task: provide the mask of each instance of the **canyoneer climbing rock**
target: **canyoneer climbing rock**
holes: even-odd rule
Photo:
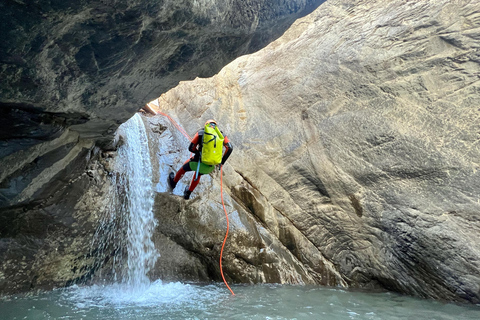
[[[171,188],[175,188],[179,180],[183,177],[186,172],[196,171],[189,186],[184,191],[184,198],[189,199],[191,194],[198,184],[200,180],[201,175],[211,173],[217,165],[221,167],[227,160],[233,150],[233,145],[225,135],[219,129],[215,120],[208,120],[203,128],[199,130],[191,141],[188,150],[194,154],[191,158],[187,160],[181,168],[174,175],[173,171],[169,174],[168,181]],[[223,148],[225,148],[225,152],[223,154]]]
[[[223,241],[220,253],[219,263],[221,275],[224,282],[227,288],[228,288],[232,295],[235,295],[233,291],[226,281],[223,271],[222,264],[222,260],[224,248],[228,237],[229,228],[229,224],[228,213],[225,206],[223,194],[223,165],[228,158],[233,149],[233,147],[226,136],[225,136],[223,140],[223,144],[226,148],[226,152],[223,156],[219,166],[220,172],[220,187],[221,201],[224,212],[227,225],[226,233]],[[194,146],[191,144],[188,149],[194,149],[198,150],[201,148],[193,147],[201,140],[203,144],[203,138],[200,134],[199,136],[200,130],[193,140],[171,117],[164,113],[159,111],[157,113],[167,117],[176,128],[187,138],[192,142]],[[171,187],[174,188],[179,180],[183,175],[183,174],[176,180],[176,175],[172,172],[168,176],[168,181]],[[200,175],[199,171],[201,166],[197,165],[197,172],[196,170],[197,182]],[[205,125],[209,124],[209,126],[214,127],[210,123],[214,122],[214,126],[216,127],[216,122],[212,120],[208,120]],[[199,153],[199,159],[201,159],[200,151]],[[191,192],[186,195],[190,196]],[[186,172],[182,166],[183,171]]]

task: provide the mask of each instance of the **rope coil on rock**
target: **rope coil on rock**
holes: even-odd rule
[[[220,178],[221,196],[221,200],[225,215],[227,224],[227,228],[225,236],[222,245],[221,249],[219,262],[221,275],[224,282],[227,288],[228,288],[232,295],[235,295],[233,291],[228,284],[225,278],[223,273],[222,262],[223,253],[225,244],[228,236],[229,230],[229,223],[228,214],[224,203],[223,192],[223,166],[221,166],[220,169]],[[172,124],[173,124],[191,143],[192,139],[170,116],[162,112],[158,111],[156,111],[157,113],[167,117]]]

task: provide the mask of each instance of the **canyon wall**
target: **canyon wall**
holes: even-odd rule
[[[158,99],[159,108],[174,118],[192,135],[208,118],[215,118],[236,147],[225,168],[224,182],[226,191],[256,224],[254,234],[270,233],[294,258],[295,262],[308,270],[314,270],[320,259],[333,268],[347,286],[365,288],[384,288],[417,296],[479,303],[480,299],[480,219],[480,162],[480,49],[480,1],[349,1],[328,1],[312,14],[298,21],[280,38],[259,52],[238,58],[211,78],[184,82]],[[196,220],[222,218],[221,207],[213,213],[201,208],[205,197],[218,197],[218,186],[207,186],[194,193],[193,200],[174,210],[180,223],[194,211]],[[194,247],[212,232],[201,226],[194,237],[182,238],[181,243]],[[226,270],[242,262],[242,257],[226,256]],[[260,269],[270,266],[267,258],[249,263]],[[176,239],[183,232],[170,228],[169,232]],[[231,244],[240,252],[238,238],[232,237]],[[257,256],[264,248],[264,244],[257,244]],[[234,217],[236,206],[232,205],[230,212]],[[167,170],[178,169],[179,162]]]

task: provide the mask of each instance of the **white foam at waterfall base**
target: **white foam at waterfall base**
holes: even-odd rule
[[[117,309],[121,308],[140,307],[158,307],[163,305],[170,307],[184,305],[196,305],[196,308],[200,308],[226,295],[223,290],[217,286],[199,286],[184,284],[177,282],[164,284],[161,280],[157,280],[146,286],[140,287],[134,287],[124,283],[113,284],[111,285],[75,286],[71,287],[64,291],[63,295],[63,299],[75,303],[76,307],[80,309],[103,308],[109,308],[113,307]]]
[[[136,114],[119,128],[118,134],[123,137],[124,143],[119,149],[116,164],[116,171],[120,173],[122,178],[120,182],[124,184],[126,200],[123,214],[128,217],[127,223],[128,227],[127,234],[127,268],[123,282],[131,286],[132,290],[137,287],[144,288],[150,283],[147,274],[154,266],[159,255],[155,248],[152,238],[153,232],[157,223],[153,214],[153,199],[152,170],[146,130],[140,115]]]

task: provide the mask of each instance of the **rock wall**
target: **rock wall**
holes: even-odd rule
[[[17,110],[33,110],[37,113],[58,114],[76,114],[81,116],[83,123],[75,125],[75,130],[87,137],[109,143],[113,133],[120,123],[124,122],[145,103],[176,85],[178,81],[213,75],[224,65],[238,56],[257,50],[283,33],[295,19],[309,12],[323,1],[308,0],[288,1],[186,1],[133,1],[119,0],[69,1],[55,2],[38,0],[25,3],[17,1],[4,1],[0,6],[3,17],[0,26],[2,37],[0,76],[2,76],[0,106],[8,115]]]
[[[43,289],[49,289],[89,280],[102,265],[107,265],[112,253],[107,249],[97,254],[98,248],[92,247],[95,232],[104,214],[109,201],[110,179],[108,179],[108,163],[113,159],[110,154],[102,152],[97,148],[90,149],[88,145],[78,151],[78,155],[68,163],[64,172],[76,178],[68,178],[57,175],[53,178],[55,182],[51,189],[43,191],[44,200],[21,206],[14,206],[2,209],[0,217],[0,254],[2,258],[0,272],[1,294]],[[33,168],[42,161],[32,163]]]
[[[91,238],[98,222],[99,207],[108,184],[101,160],[103,152],[95,148],[112,149],[113,136],[117,127],[128,119],[148,101],[172,88],[181,80],[192,79],[197,76],[210,76],[236,57],[259,49],[283,33],[295,19],[310,12],[324,1],[317,0],[275,1],[146,1],[142,0],[46,1],[7,1],[0,3],[0,114],[0,259],[6,262],[0,265],[0,292],[11,292],[62,285],[86,276],[92,269],[86,268],[84,258],[89,254]]]
[[[3,161],[4,167],[0,192],[0,208],[22,203],[22,186],[16,186],[11,175],[20,168],[28,166],[32,160],[17,156],[20,151],[29,152],[32,147],[57,138],[66,130],[75,132],[81,139],[92,140],[102,147],[110,146],[116,127],[128,119],[147,102],[165,92],[182,80],[213,75],[223,66],[237,56],[257,50],[280,35],[296,18],[307,13],[323,1],[283,1],[229,1],[162,1],[158,2],[114,0],[99,1],[68,1],[58,2],[36,1],[25,3],[14,1],[1,2],[0,10],[5,17],[0,23],[1,38],[0,65],[1,84],[0,107],[2,114],[0,137],[2,144],[0,159],[11,156]]]
[[[209,175],[203,176],[193,195],[191,200],[183,200],[183,191],[190,183],[194,172],[187,173],[172,192],[166,181],[169,172],[176,171],[191,154],[187,149],[190,142],[164,116],[146,117],[152,158],[153,176],[156,192],[154,212],[159,223],[156,229],[155,244],[160,256],[154,271],[150,276],[154,279],[160,278],[167,281],[222,281],[219,266],[220,251],[227,227],[226,219],[221,200],[220,172],[217,170]],[[226,189],[223,193],[224,202],[229,216],[229,237],[225,247],[223,262],[225,276],[230,282],[243,283],[269,283],[347,285],[331,263],[327,261],[313,244],[291,224],[287,217],[271,206],[258,190],[237,174],[235,181],[229,181],[237,186],[231,190]]]
[[[303,279],[315,280],[315,270],[323,260],[351,287],[384,288],[417,296],[480,303],[480,219],[480,170],[480,84],[480,1],[353,1],[331,0],[310,15],[297,21],[283,36],[259,52],[236,59],[212,78],[184,82],[158,99],[160,109],[176,119],[192,135],[208,118],[215,118],[234,144],[235,150],[225,168],[224,180],[226,192],[237,204],[230,204],[232,218],[237,215],[242,222],[255,221],[247,229],[250,236],[268,232],[283,251],[289,251],[297,264],[308,270]],[[158,196],[157,204],[171,207],[170,213],[164,213],[161,220],[167,220],[169,237],[204,259],[210,259],[211,246],[220,242],[220,234],[213,243],[205,225],[220,225],[222,213],[217,201],[203,209],[203,198],[218,193],[218,186],[207,181],[188,203],[173,199],[168,206],[164,195]],[[235,248],[226,255],[225,267],[229,278],[250,281],[256,278],[246,273],[237,276],[235,265],[245,263],[256,266],[269,261],[260,257],[265,244],[252,239],[244,249],[239,236],[233,236],[230,243]],[[200,224],[192,236],[189,225]],[[255,259],[248,260],[247,247]]]

